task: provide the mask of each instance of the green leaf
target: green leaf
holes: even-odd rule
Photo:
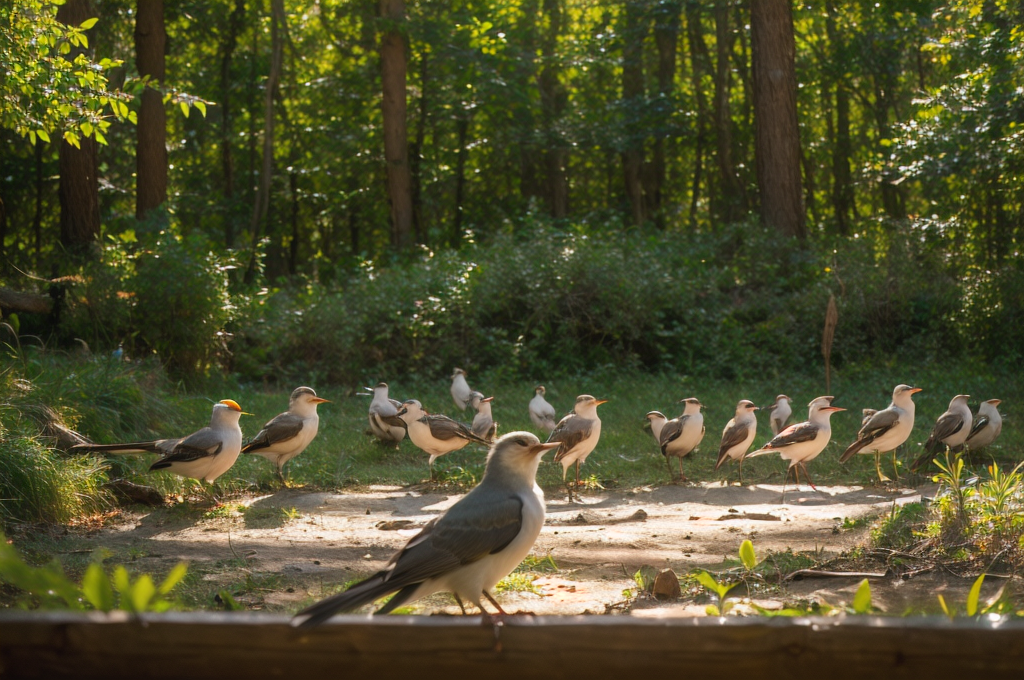
[[[189,118],[190,109],[187,103],[182,100],[179,104],[181,110],[186,118]]]
[[[859,586],[856,592],[852,603],[852,607],[855,613],[862,614],[869,613],[872,607],[872,601],[870,588],[868,580],[864,579]]]
[[[83,30],[88,30],[95,26],[98,21],[98,17],[94,17],[86,20],[79,25],[79,29]]]
[[[127,595],[130,591],[131,587],[130,579],[126,569],[123,566],[119,565],[114,569],[113,578],[113,584],[116,590],[123,595]]]
[[[966,603],[966,610],[967,616],[974,617],[978,612],[978,606],[981,587],[986,574],[982,573],[973,584],[969,592]]]
[[[81,122],[81,129],[84,136],[87,137],[91,136],[93,134],[94,128],[92,124],[87,121]]]
[[[130,596],[132,607],[132,611],[139,612],[143,612],[147,610],[149,604],[157,592],[156,588],[149,574],[142,574],[131,587]]]
[[[82,582],[82,592],[88,602],[96,609],[100,611],[108,612],[114,609],[115,603],[114,592],[108,577],[99,563],[93,562],[87,569]]]
[[[744,566],[748,571],[754,569],[757,563],[756,556],[751,540],[745,540],[741,545],[739,551],[740,558]]]
[[[47,143],[51,142],[48,133],[44,130],[37,130],[36,135],[43,141]]]
[[[700,571],[695,577],[698,582],[706,588],[721,596],[721,586],[711,574],[705,571]]]
[[[951,610],[947,605],[946,602],[941,594],[937,596],[941,608],[945,615],[952,620],[955,616],[955,610]]]
[[[158,591],[160,595],[167,595],[185,576],[188,568],[186,563],[182,562],[177,564],[159,586]]]
[[[705,611],[708,616],[721,616],[719,609],[716,605],[710,604],[706,606]]]
[[[194,105],[201,113],[205,118],[207,114],[207,111],[205,103],[201,101],[195,101]]]

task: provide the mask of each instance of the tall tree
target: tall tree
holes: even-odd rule
[[[543,64],[538,81],[539,85],[546,145],[544,154],[547,198],[551,215],[556,218],[566,218],[569,208],[569,185],[567,171],[569,159],[569,150],[557,129],[558,124],[568,103],[568,91],[561,81],[559,56],[557,52],[563,17],[563,12],[560,0],[544,0],[543,7],[547,23],[547,31],[544,37],[542,50]]]
[[[408,146],[406,118],[406,43],[401,29],[405,19],[405,0],[380,0],[379,6],[380,14],[385,23],[379,47],[381,64],[383,134],[391,221],[391,245],[402,250],[412,244],[413,224],[412,185],[408,154]]]
[[[710,72],[708,51],[703,36],[699,3],[690,0],[685,7],[691,67],[691,85],[697,106],[695,157],[691,189],[691,200],[689,210],[689,221],[692,227],[696,224],[698,206],[700,201],[700,190],[703,179],[703,165],[707,142],[708,114],[703,79]]]
[[[830,47],[832,79],[834,86],[835,108],[835,122],[832,161],[832,189],[831,196],[834,216],[839,234],[846,235],[849,231],[849,219],[855,208],[850,162],[852,156],[850,106],[850,94],[846,82],[846,49],[845,42],[837,28],[837,8],[834,0],[826,0],[826,29]]]
[[[718,0],[714,7],[714,16],[716,31],[716,59],[714,106],[714,120],[716,135],[720,187],[718,200],[720,217],[729,223],[742,217],[745,204],[742,187],[737,177],[733,151],[733,122],[730,106],[732,62],[731,56],[734,43],[734,34],[729,21],[729,0]]]
[[[802,190],[800,143],[796,104],[795,41],[790,0],[757,0],[750,3],[751,19],[751,43],[754,80],[755,151],[762,220],[776,229],[783,235],[802,238],[806,237]]]
[[[681,26],[682,3],[677,0],[669,0],[658,3],[654,9],[654,36],[657,53],[658,109],[659,124],[653,147],[650,171],[645,175],[648,187],[646,191],[649,201],[649,209],[659,227],[664,228],[664,215],[662,211],[663,193],[666,181],[667,166],[666,159],[666,138],[668,134],[668,119],[672,112],[675,87],[677,48]]]
[[[220,63],[220,101],[221,123],[220,130],[221,160],[223,180],[222,192],[226,205],[226,213],[224,217],[224,243],[227,248],[233,248],[235,240],[235,214],[234,207],[235,179],[233,154],[232,95],[233,86],[232,77],[232,62],[243,25],[245,10],[245,0],[235,0],[235,5],[229,17],[221,48]]]
[[[142,220],[152,210],[163,204],[167,199],[168,163],[166,143],[166,114],[161,91],[147,84],[142,94],[137,126],[136,163],[136,218]],[[165,53],[166,37],[163,0],[138,0],[135,33],[136,64],[140,75],[149,78],[149,82],[158,86],[165,80]]]
[[[61,209],[60,224],[60,242],[63,247],[73,253],[84,253],[100,236],[100,218],[98,185],[98,143],[94,136],[81,137],[77,148],[64,139],[59,144],[59,193]],[[77,26],[97,15],[91,0],[69,0],[58,8],[57,20],[68,25]]]
[[[636,227],[640,225],[647,219],[647,214],[642,177],[644,161],[644,127],[641,123],[644,101],[643,45],[646,32],[646,24],[642,4],[633,0],[626,0],[624,11],[622,86],[624,105],[623,110],[626,117],[624,147],[621,152],[625,189],[630,206],[631,220]]]

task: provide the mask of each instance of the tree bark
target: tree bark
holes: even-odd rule
[[[826,30],[831,49],[832,67],[835,92],[835,128],[832,161],[832,190],[831,194],[834,216],[839,234],[846,236],[849,232],[849,219],[854,209],[854,200],[850,159],[852,155],[852,146],[850,132],[850,94],[845,85],[845,60],[846,48],[836,26],[836,18],[837,12],[834,0],[826,0]]]
[[[568,103],[568,93],[560,78],[560,68],[557,44],[562,24],[562,8],[559,0],[544,0],[543,7],[548,23],[542,49],[543,65],[538,79],[543,116],[545,147],[544,156],[547,200],[551,216],[558,219],[568,216],[569,190],[567,171],[569,151],[556,128]]]
[[[425,49],[421,54],[420,61],[420,95],[418,100],[415,139],[410,151],[411,198],[413,207],[413,219],[416,242],[424,243],[426,239],[426,226],[423,219],[422,210],[422,167],[428,111],[427,89],[429,80],[428,59],[428,53]]]
[[[663,194],[667,174],[666,151],[667,121],[672,112],[676,69],[677,47],[681,25],[682,3],[677,1],[667,1],[659,4],[655,10],[654,35],[658,58],[657,73],[659,98],[662,108],[659,112],[660,128],[656,135],[653,147],[650,171],[647,175],[648,179],[648,187],[649,209],[658,227],[664,229]]]
[[[59,194],[61,210],[60,221],[60,242],[65,249],[74,254],[85,254],[100,236],[100,218],[98,184],[98,144],[94,137],[80,138],[80,149],[63,140],[59,144]],[[97,15],[90,0],[69,0],[58,8],[57,20],[65,24],[77,26],[86,20]],[[67,58],[74,59],[79,48],[74,48]]]
[[[225,205],[224,222],[224,246],[229,249],[234,248],[235,234],[235,210],[234,201],[235,181],[234,177],[233,140],[231,97],[232,82],[231,71],[233,56],[237,46],[238,36],[243,27],[245,8],[245,0],[236,0],[235,5],[229,17],[227,31],[222,47],[220,80],[221,100],[220,104],[221,116],[220,136],[223,183],[222,190]]]
[[[271,0],[271,60],[265,95],[265,114],[262,161],[259,185],[254,203],[250,226],[252,236],[250,260],[245,276],[246,284],[254,281],[257,257],[257,250],[261,233],[261,225],[265,220],[269,209],[273,164],[275,122],[274,117],[274,94],[281,77],[283,54],[283,41],[282,36],[285,19],[283,0]]]
[[[405,21],[405,0],[380,0],[379,8],[386,25],[379,47],[381,64],[383,132],[391,222],[391,245],[399,250],[412,246],[413,224],[412,184],[408,158],[408,145],[406,125],[406,44],[401,28]]]
[[[456,177],[455,196],[455,212],[449,245],[454,248],[461,242],[465,194],[465,169],[467,154],[467,143],[470,121],[470,113],[466,111],[461,111],[456,121],[457,135]]]
[[[622,84],[625,116],[637,116],[644,103],[643,41],[646,30],[642,9],[638,3],[627,0],[624,12]],[[626,141],[621,155],[626,195],[630,204],[631,221],[634,226],[641,226],[647,217],[642,177],[644,158],[644,133],[639,122],[627,118],[625,129]]]
[[[790,0],[755,0],[751,5],[751,41],[754,78],[755,153],[762,220],[785,236],[806,238],[806,231],[802,193],[799,132],[796,104],[795,43]]]
[[[703,162],[705,151],[708,122],[707,103],[703,88],[703,78],[710,70],[708,66],[709,58],[707,47],[703,38],[699,3],[689,1],[686,6],[687,34],[689,45],[691,68],[691,88],[694,94],[697,109],[695,158],[691,188],[691,199],[689,211],[689,220],[691,228],[696,226],[698,209],[700,198],[700,188],[703,181]]]
[[[714,120],[716,135],[719,178],[721,184],[719,192],[719,215],[725,222],[734,222],[742,216],[745,202],[740,184],[737,179],[733,154],[733,124],[730,106],[731,88],[731,55],[733,48],[734,38],[729,21],[729,0],[719,0],[713,8],[716,30],[716,62],[714,108]]]
[[[168,162],[166,143],[166,114],[161,91],[148,85],[142,93],[137,127],[136,160],[136,219],[143,220],[150,211],[162,205],[167,200]],[[165,80],[165,51],[166,37],[163,0],[138,0],[134,38],[135,37],[136,62],[140,76],[149,77],[151,83],[158,86]]]

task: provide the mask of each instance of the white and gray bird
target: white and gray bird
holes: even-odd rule
[[[912,463],[911,468],[915,472],[921,467],[931,461],[937,453],[947,448],[954,453],[961,450],[972,429],[973,417],[967,402],[970,397],[962,394],[956,396],[952,399],[946,412],[940,416],[924,446],[925,452]]]
[[[873,412],[863,423],[855,441],[841,455],[840,462],[845,463],[856,454],[874,454],[877,474],[880,481],[890,481],[880,469],[880,458],[883,453],[892,452],[894,469],[896,473],[895,450],[908,439],[913,429],[915,417],[915,404],[912,397],[922,389],[901,383],[894,388],[890,405],[884,409]]]
[[[682,470],[682,459],[690,455],[704,438],[705,430],[702,410],[702,405],[697,398],[691,397],[679,401],[684,404],[683,413],[676,418],[667,420],[662,427],[658,438],[661,451],[669,467],[670,474],[675,482],[674,472],[671,467],[670,458],[675,456],[678,460],[679,472],[678,481],[688,481]],[[652,430],[654,424],[652,420]]]
[[[440,591],[452,592],[465,613],[464,601],[468,601],[485,613],[481,601],[484,597],[502,614],[506,614],[490,593],[496,584],[511,573],[529,553],[541,531],[545,516],[544,494],[535,481],[538,465],[544,452],[558,445],[554,442],[542,444],[534,434],[513,431],[497,440],[489,452],[482,480],[476,487],[439,517],[431,521],[399,551],[390,560],[384,569],[338,594],[321,601],[296,614],[292,625],[310,626],[324,622],[336,613],[357,609],[391,593],[397,593],[375,613],[385,614],[402,605]]]
[[[601,434],[601,421],[597,413],[597,407],[608,400],[598,400],[590,395],[578,395],[573,411],[561,419],[554,430],[550,434],[547,441],[561,443],[553,459],[563,466],[563,483],[565,481],[568,468],[575,463],[575,487],[568,489],[570,502],[572,503],[574,492],[578,498],[580,485],[579,474],[580,466],[595,448]]]
[[[647,424],[656,442],[660,445],[660,441],[661,433],[665,425],[668,421],[668,419],[661,411],[650,411],[645,416]]]
[[[793,412],[791,407],[792,399],[783,394],[777,396],[773,405],[768,407],[770,418],[770,425],[773,435],[776,435],[783,430],[791,417]]]
[[[466,372],[460,368],[455,368],[451,377],[452,383],[450,390],[455,403],[460,410],[464,411],[471,400],[471,395],[473,391],[468,384],[466,377]]]
[[[549,433],[554,430],[557,425],[556,418],[556,412],[553,406],[545,400],[546,388],[542,385],[538,385],[535,389],[535,394],[529,403],[529,412],[530,418],[535,427]]]
[[[998,410],[998,406],[1002,401],[998,399],[991,399],[981,403],[977,413],[974,417],[971,431],[965,443],[966,448],[972,452],[979,450],[991,444],[1000,435],[1002,427],[1002,417]]]
[[[418,400],[413,399],[403,402],[403,407],[398,414],[407,425],[409,439],[419,448],[430,455],[428,465],[432,469],[432,464],[436,458],[460,449],[472,442],[489,446],[489,443],[472,432],[471,428],[446,416],[427,412]]]
[[[150,467],[150,471],[165,469],[182,476],[212,483],[235,463],[241,450],[242,434],[239,424],[239,419],[243,412],[240,406],[233,400],[225,399],[213,405],[210,425],[182,438],[157,440],[119,444],[84,444],[73,447],[70,451],[75,453],[98,452],[119,454],[148,452],[162,454]]]
[[[862,426],[867,424],[867,423],[875,413],[879,412],[877,409],[867,408],[862,408]]]
[[[494,397],[481,397],[481,398],[477,400],[475,405],[477,412],[473,420],[471,427],[474,434],[488,442],[492,442],[496,438],[497,426],[492,417],[491,403]]]
[[[717,461],[715,466],[716,470],[727,461],[734,460],[739,460],[739,480],[742,485],[742,468],[743,460],[756,435],[757,422],[755,412],[759,409],[751,400],[740,400],[737,405],[734,416],[727,424],[723,431]]]
[[[810,478],[806,464],[818,456],[828,444],[831,436],[831,428],[830,417],[833,413],[846,410],[832,405],[833,396],[821,396],[809,402],[809,420],[791,426],[781,432],[763,447],[748,454],[747,458],[772,453],[779,453],[782,459],[789,461],[782,497],[785,498],[785,484],[788,479],[789,471],[793,469],[796,479],[799,485],[799,469],[803,469],[804,473],[811,488],[817,490]]]
[[[242,448],[242,453],[260,455],[274,463],[278,478],[284,483],[283,467],[286,463],[306,449],[318,432],[319,418],[317,411],[318,404],[329,403],[327,399],[319,398],[312,388],[303,386],[295,389],[290,396],[288,411],[280,414],[266,423],[261,431]]]
[[[402,407],[402,403],[390,397],[388,383],[380,382],[374,387],[366,387],[373,395],[368,414],[368,419],[371,432],[381,442],[398,445],[406,435],[406,427],[404,422],[397,414]]]

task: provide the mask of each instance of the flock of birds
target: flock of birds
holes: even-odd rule
[[[568,487],[570,501],[579,493],[579,468],[597,445],[602,430],[597,408],[606,401],[585,394],[577,397],[573,410],[556,422],[556,410],[545,400],[546,389],[539,385],[529,403],[529,416],[537,429],[548,433],[546,443],[530,432],[513,432],[498,438],[490,398],[470,388],[464,371],[455,368],[450,393],[460,410],[472,405],[477,413],[470,425],[425,410],[417,399],[400,402],[390,398],[386,382],[367,389],[373,397],[368,412],[370,432],[382,442],[398,445],[406,436],[428,455],[431,467],[435,459],[474,442],[489,447],[483,478],[477,486],[413,537],[379,572],[297,613],[294,625],[315,625],[340,612],[354,610],[389,594],[396,593],[377,613],[385,613],[434,592],[451,591],[464,612],[467,601],[489,617],[481,603],[484,597],[502,614],[506,614],[489,591],[520,564],[535,544],[545,520],[544,496],[535,479],[543,453],[554,450],[565,480],[569,468],[575,466],[575,486]],[[161,455],[150,467],[213,483],[245,452],[270,459],[283,482],[283,465],[306,449],[318,432],[317,405],[327,402],[307,386],[293,390],[287,411],[268,421],[256,436],[244,444],[238,418],[244,413],[235,401],[226,399],[214,405],[210,425],[186,437],[120,444],[79,444],[73,451],[112,453],[151,452]],[[806,465],[823,451],[831,437],[830,416],[845,409],[832,405],[833,396],[820,396],[810,401],[808,420],[790,426],[792,399],[780,394],[768,409],[773,438],[756,451],[749,451],[756,435],[758,407],[747,398],[738,402],[734,416],[723,429],[716,469],[728,461],[739,462],[741,483],[743,460],[775,452],[788,461],[798,485],[801,470],[813,489]],[[942,450],[980,449],[994,442],[1002,429],[998,398],[982,402],[976,415],[968,408],[968,395],[956,395],[935,424],[922,453],[910,466],[915,471]],[[886,480],[879,464],[883,453],[894,452],[909,438],[916,418],[913,396],[922,389],[902,384],[894,387],[891,405],[881,410],[864,409],[861,430],[839,459],[844,462],[858,454],[874,454],[878,478]],[[682,459],[694,451],[706,434],[701,401],[691,397],[681,400],[682,414],[670,419],[657,410],[647,413],[647,420],[673,475],[671,457],[679,460],[679,479],[683,480]]]

